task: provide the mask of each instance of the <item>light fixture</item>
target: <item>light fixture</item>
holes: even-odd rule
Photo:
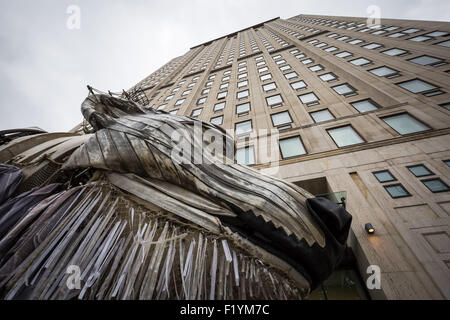
[[[365,224],[365,229],[368,234],[373,234],[375,231],[374,226],[373,228],[372,224],[368,223]]]

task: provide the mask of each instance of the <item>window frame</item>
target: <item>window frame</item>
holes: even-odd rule
[[[396,183],[396,184],[383,185],[383,187],[390,196],[393,199],[397,199],[409,197],[413,197],[412,196],[406,188],[400,183]],[[388,190],[388,188],[393,187],[397,187],[400,186],[403,190],[405,193],[405,195],[397,196],[393,196]]]
[[[385,170],[381,170],[373,172],[372,173],[376,179],[379,183],[388,183],[398,181],[396,177],[389,171],[391,170],[386,169]],[[383,173],[385,172],[389,173],[389,175],[393,178],[389,180],[381,181],[376,175],[376,174]]]

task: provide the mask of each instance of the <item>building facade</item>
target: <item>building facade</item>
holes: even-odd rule
[[[368,26],[365,18],[299,15],[288,19],[276,18],[191,48],[185,55],[173,59],[127,92],[147,107],[198,118],[234,130],[237,138],[237,161],[267,172],[276,167],[275,175],[297,184],[314,194],[334,194],[353,216],[352,231],[348,241],[355,258],[355,264],[348,267],[313,294],[312,298],[433,299],[450,299],[450,293],[450,134],[450,23],[382,19],[380,26]],[[277,130],[279,161],[267,160],[254,138],[264,131]],[[380,289],[372,276],[378,267],[381,274]],[[369,234],[365,227],[369,222],[376,232]],[[375,288],[367,289],[366,282],[374,284]]]

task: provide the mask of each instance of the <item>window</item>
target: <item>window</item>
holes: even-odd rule
[[[223,121],[223,116],[219,116],[217,117],[211,118],[210,122],[213,124],[218,125],[222,125]]]
[[[315,62],[311,59],[309,58],[301,61],[304,65],[305,65]]]
[[[210,87],[213,83],[213,81],[209,81],[205,83],[205,87]]]
[[[371,100],[369,99],[364,100],[350,103],[352,106],[361,113],[371,111],[376,110],[380,107],[378,105]]]
[[[337,50],[340,50],[336,47],[333,46],[329,47],[325,49],[324,50],[324,51],[329,52],[333,52]]]
[[[311,116],[316,123],[322,122],[330,120],[335,119],[335,118],[328,109],[318,111],[309,113]]]
[[[356,90],[348,84],[344,84],[340,85],[332,87],[333,90],[337,93],[341,95],[347,96],[348,95],[352,95],[356,93]]]
[[[247,77],[247,73],[243,73],[238,75],[238,79],[242,79]]]
[[[377,43],[372,43],[368,44],[362,47],[370,50],[372,50],[382,47],[382,45]]]
[[[302,81],[298,81],[290,84],[293,89],[296,90],[303,89],[307,88],[307,86],[305,82],[301,80]]]
[[[312,92],[310,93],[309,93],[301,95],[298,96],[302,103],[309,105],[316,104],[318,104],[319,98]]]
[[[337,57],[341,58],[345,58],[353,55],[352,54],[352,53],[345,51],[335,54]]]
[[[249,95],[249,90],[245,90],[237,92],[237,97],[238,99],[242,99],[248,97]]]
[[[443,161],[446,165],[450,167],[450,160],[443,160]]]
[[[238,123],[235,124],[235,134],[238,135],[248,133],[252,131],[252,121],[250,120],[246,120],[248,121],[245,121]]]
[[[166,97],[164,101],[168,101],[172,99],[174,96],[175,95],[170,95]]]
[[[424,55],[422,56],[408,60],[408,61],[421,65],[430,65],[438,63],[443,62],[443,60],[438,58],[431,57],[431,56]]]
[[[243,72],[247,70],[247,67],[242,67],[238,69],[238,72]]]
[[[425,35],[425,36],[436,37],[440,37],[447,36],[448,34],[448,32],[436,31],[426,34]]]
[[[261,61],[257,63],[256,66],[259,66],[257,67],[264,65],[265,65],[265,61]]]
[[[434,193],[445,192],[450,190],[447,184],[444,183],[441,179],[437,178],[432,178],[434,179],[421,180],[421,181],[430,191]]]
[[[245,104],[240,104],[236,106],[236,112],[239,116],[240,115],[248,114],[248,113],[250,110],[250,103],[243,103]]]
[[[296,54],[300,52],[298,49],[296,49],[289,52],[292,54]]]
[[[173,93],[178,91],[179,89],[180,91],[180,87],[177,87],[172,90]]]
[[[399,32],[397,33],[393,33],[395,34],[388,35],[388,37],[395,38],[399,38],[407,35],[404,33]]]
[[[209,93],[210,91],[209,87],[208,89],[203,89],[201,93],[203,95],[205,95]]]
[[[440,106],[450,111],[450,103],[443,103],[445,104],[441,104]]]
[[[219,88],[221,90],[226,89],[224,88],[228,88],[229,84],[230,83],[223,83],[225,84],[221,84]]]
[[[194,81],[192,84],[191,82],[188,86],[188,88],[192,88],[191,87],[195,86],[196,83]]]
[[[169,112],[171,115],[176,115],[178,111],[178,109],[176,109]]]
[[[236,161],[238,164],[249,165],[255,164],[254,153],[254,148],[253,146],[250,146],[246,147],[237,149],[236,154]]]
[[[258,71],[260,73],[264,73],[262,72],[268,71],[268,67],[262,67],[264,68],[259,68]]]
[[[357,66],[362,66],[370,64],[371,62],[370,60],[363,58],[356,58],[358,59],[354,59],[350,61],[349,62]]]
[[[281,67],[280,68],[281,71],[286,71],[291,69],[291,66],[289,65],[285,65]]]
[[[227,76],[222,78],[222,82],[229,81],[230,80],[230,76]]]
[[[198,108],[200,109],[196,109],[192,111],[191,116],[192,117],[198,117],[198,115],[200,115],[202,111],[202,108]]]
[[[351,125],[347,125],[341,127],[330,129],[327,130],[330,135],[338,147],[342,147],[363,143],[364,141],[359,135],[352,127]]]
[[[413,166],[408,166],[407,169],[417,177],[420,177],[433,175],[433,174],[428,168],[423,165],[415,165]]]
[[[278,95],[269,96],[271,97],[266,97],[266,101],[268,106],[272,108],[278,107],[282,105],[283,101],[281,95],[277,94]]]
[[[448,41],[444,41],[436,44],[437,45],[445,47],[450,47],[450,40],[446,40]]]
[[[391,49],[383,51],[381,52],[383,53],[390,56],[394,56],[403,55],[409,52],[407,51],[402,49],[394,48],[392,49]]]
[[[398,83],[397,85],[410,92],[415,93],[415,94],[420,93],[434,89],[437,89],[437,87],[433,85],[418,79],[413,79],[415,80],[405,81],[407,82]]]
[[[237,87],[239,88],[244,87],[248,85],[248,81],[246,80],[242,81],[241,81],[237,83]]]
[[[415,33],[422,30],[419,30],[421,29],[412,28],[405,30],[402,32],[409,34]]]
[[[299,136],[289,138],[280,140],[279,142],[281,153],[282,158],[288,158],[306,154],[306,151],[301,140]]]
[[[292,123],[292,120],[290,116],[289,112],[285,111],[283,112],[282,112],[274,114],[271,115],[273,125],[276,127],[287,124]]]
[[[272,79],[272,75],[270,73],[260,76],[260,80],[262,81],[266,81],[267,80]]]
[[[373,173],[377,180],[381,183],[396,181],[396,178],[391,174],[389,170],[385,170],[376,172]]]
[[[323,66],[319,65],[314,65],[316,66],[309,67],[310,70],[314,72],[318,72],[319,71],[324,70]]]
[[[229,75],[230,73],[231,75],[231,71],[229,70],[227,71],[226,71],[222,74],[225,76]]]
[[[385,66],[381,67],[369,70],[369,72],[380,77],[385,77],[394,75],[398,73],[398,71]]]
[[[225,92],[219,92],[217,96],[217,99],[222,99],[226,97],[227,95],[227,91],[223,91]]]
[[[295,56],[298,60],[299,59],[306,57],[306,55],[304,54],[299,54]]]
[[[396,184],[394,185],[390,185],[384,186],[384,187],[391,197],[395,199],[397,198],[408,197],[412,195],[400,184]]]
[[[176,101],[175,106],[181,105],[185,100],[186,99],[180,99]]]
[[[416,42],[422,42],[432,39],[431,37],[423,36],[416,36],[418,37],[414,37],[409,39],[408,40]]]
[[[201,97],[203,98],[198,99],[197,104],[198,105],[204,104],[207,98],[205,97]]]
[[[164,105],[160,105],[157,109],[157,110],[161,110],[165,108],[167,105],[168,104],[162,104]]]
[[[223,102],[215,104],[214,108],[214,112],[216,112],[220,111],[224,109],[226,104],[225,102]]]
[[[259,61],[263,60],[263,58],[261,55],[260,57],[256,57],[255,60],[255,61]]]
[[[299,77],[297,76],[299,75],[295,72],[289,72],[291,73],[284,74],[285,78],[289,80],[295,78]]]
[[[354,45],[360,44],[361,43],[365,41],[359,39],[355,39],[355,40],[350,41],[347,43]]]
[[[395,115],[382,118],[387,124],[400,134],[405,135],[403,134],[408,134],[418,132],[429,130],[430,128],[421,122],[417,120],[405,112],[401,114]]]
[[[208,77],[210,78],[207,79],[211,80],[215,78],[217,76],[215,74]]]
[[[338,79],[336,75],[333,73],[324,73],[326,74],[319,75],[319,78],[323,81],[327,82],[334,81]]]
[[[380,35],[385,33],[388,31],[383,30],[379,30],[371,33],[375,35]]]
[[[264,91],[267,92],[274,90],[277,88],[275,83],[273,82],[274,83],[270,83],[262,86]]]
[[[287,62],[285,61],[287,60],[282,59],[275,62],[277,63],[275,64],[279,65]]]
[[[281,57],[281,55],[276,55],[272,57],[274,61],[275,60],[282,58]]]

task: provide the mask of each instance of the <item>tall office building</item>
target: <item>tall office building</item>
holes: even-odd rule
[[[193,117],[235,130],[237,145],[236,160],[262,171],[279,165],[275,174],[304,188],[316,195],[324,194],[343,204],[353,216],[352,231],[348,242],[355,256],[355,263],[344,266],[312,294],[313,298],[450,299],[450,167],[450,23],[441,22],[382,19],[380,26],[368,26],[365,18],[299,15],[288,19],[276,18],[193,47],[185,54],[172,60],[128,91],[130,95],[150,108]],[[264,129],[278,132],[279,161],[267,160],[255,139]],[[377,290],[376,271],[381,271],[381,288]]]

